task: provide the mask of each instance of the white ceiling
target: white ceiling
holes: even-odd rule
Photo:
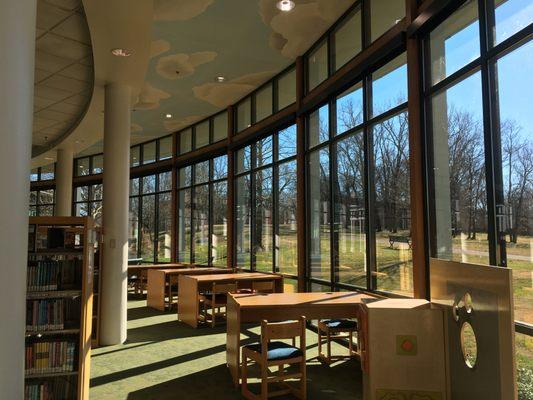
[[[39,0],[37,9],[34,106],[33,139],[34,153],[53,144],[75,127],[84,113],[92,94],[93,70],[92,53],[90,36],[81,0]]]

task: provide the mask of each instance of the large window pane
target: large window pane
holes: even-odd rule
[[[80,158],[76,160],[76,170],[75,172],[76,176],[82,176],[89,175],[90,173],[90,167],[89,169],[90,164],[90,160],[89,156],[84,158]]]
[[[155,195],[142,196],[142,209],[141,232],[141,258],[147,262],[154,262],[154,254],[155,234],[156,236],[155,227]]]
[[[103,172],[103,155],[94,155],[92,159],[92,174],[99,174]]]
[[[130,167],[135,167],[139,165],[140,163],[140,146],[135,146],[130,149]]]
[[[227,181],[223,181],[218,183],[214,183],[212,187],[213,198],[212,199],[213,207],[212,224],[212,246],[211,253],[213,266],[227,266]]]
[[[251,126],[251,98],[249,97],[237,104],[237,122],[236,120],[237,128],[237,133]]]
[[[364,178],[365,174],[364,137],[362,132],[358,132],[338,142],[336,146],[337,158],[337,178],[333,188],[335,207],[334,235],[336,251],[338,255],[338,280],[343,283],[366,287],[366,239]]]
[[[381,36],[391,28],[405,16],[405,0],[370,0],[371,18],[371,40],[372,42]]]
[[[496,45],[523,29],[533,22],[533,3],[529,0],[496,0],[495,18],[494,41]]]
[[[245,172],[251,169],[251,146],[246,146],[246,147],[239,149],[236,154],[236,172],[239,173]]]
[[[331,222],[330,205],[330,181],[329,158],[329,150],[326,148],[310,153],[308,163],[309,171],[309,190],[308,194],[310,239],[309,248],[310,248],[309,261],[310,277],[330,281],[331,275],[330,222]]]
[[[55,164],[53,163],[42,167],[41,168],[41,180],[52,180],[54,179],[55,171]]]
[[[39,177],[39,169],[37,168],[33,168],[35,169],[31,169],[30,176],[30,180],[31,182],[38,181]]]
[[[187,166],[179,169],[178,177],[179,181],[178,186],[179,187],[181,188],[190,186],[192,183],[192,168],[191,166]]]
[[[432,110],[433,144],[433,177],[435,188],[434,200],[435,228],[434,247],[436,251],[435,257],[465,262],[489,264],[489,252],[487,218],[486,191],[481,80],[481,73],[477,72],[433,97],[431,101]]]
[[[297,236],[296,213],[296,181],[295,177],[297,173],[296,168],[296,161],[291,161],[279,165],[278,173],[279,179],[277,217],[279,233],[275,240],[276,246],[276,261],[277,271],[286,274],[297,275]]]
[[[335,53],[334,55],[335,63],[335,67],[337,70],[340,68],[361,51],[362,47],[361,26],[361,13],[359,7],[350,14],[333,33]]]
[[[194,183],[196,184],[203,183],[207,182],[209,179],[209,161],[205,161],[203,162],[198,163],[194,166],[195,174],[195,179]]]
[[[195,149],[200,148],[209,144],[209,127],[210,125],[209,120],[207,120],[195,126]]]
[[[336,133],[339,134],[354,128],[363,122],[363,95],[362,84],[358,83],[337,97],[336,102]]]
[[[292,104],[296,101],[296,69],[292,69],[278,79],[278,102],[277,106],[278,110],[280,110]]]
[[[173,172],[169,171],[168,172],[164,172],[159,174],[159,189],[158,189],[160,192],[165,191],[170,191],[172,187],[172,173]]]
[[[372,129],[374,153],[374,176],[375,218],[374,222],[376,241],[377,288],[381,290],[395,292],[405,295],[412,295],[413,290],[412,273],[412,253],[410,244],[411,234],[409,164],[409,149],[407,113],[402,113],[376,125]]]
[[[322,82],[328,77],[328,50],[327,41],[324,41],[314,50],[309,55],[307,59],[308,85],[308,91],[310,91],[317,86]]]
[[[255,104],[256,116],[255,121],[257,122],[271,115],[273,110],[272,99],[273,99],[272,88],[272,84],[270,83],[264,87],[256,92],[255,97]]]
[[[320,108],[309,115],[308,120],[308,124],[307,128],[308,134],[308,143],[309,149],[329,139],[329,108],[327,104]]]
[[[500,236],[506,248],[507,265],[513,269],[515,319],[533,324],[533,155],[533,117],[531,113],[531,98],[533,91],[533,79],[531,73],[533,69],[533,40],[529,42],[498,60],[495,67],[497,72],[497,87],[503,173],[504,204],[499,206],[498,212],[503,218],[503,224],[500,224]]]
[[[54,202],[55,190],[53,189],[50,189],[46,190],[41,190],[37,193],[39,193],[38,204],[43,205],[47,205],[54,204],[55,200]]]
[[[218,114],[213,118],[213,143],[221,140],[227,139],[228,135],[228,116],[226,111],[222,113]]]
[[[273,180],[271,168],[266,168],[255,173],[255,230],[253,238],[253,247],[255,258],[255,268],[259,271],[272,272],[273,268],[273,224],[272,220],[273,202]]]
[[[156,190],[156,175],[150,175],[142,178],[142,193],[145,194],[150,193],[154,193]]]
[[[200,264],[208,264],[208,254],[209,246],[208,248],[209,235],[208,231],[209,203],[209,185],[202,185],[194,188],[193,220],[194,238],[194,262]]]
[[[138,258],[138,250],[139,228],[139,199],[132,197],[129,201],[129,210],[128,233],[128,258],[133,259]]]
[[[171,223],[172,219],[171,212],[171,193],[162,193],[158,195],[158,241],[157,262],[170,262],[171,258]]]
[[[278,134],[278,159],[282,160],[286,158],[292,157],[296,155],[297,139],[297,129],[296,125],[292,125],[285,129],[281,130]]]
[[[406,54],[404,53],[372,74],[372,116],[380,115],[390,109],[407,101],[407,73]]]
[[[256,167],[259,167],[273,163],[273,136],[269,136],[266,138],[258,141],[255,145],[255,151]]]
[[[178,229],[178,234],[177,243],[178,247],[177,252],[178,262],[191,262],[191,216],[192,218],[191,209],[192,211],[191,202],[191,189],[187,189],[178,191],[178,214],[177,219]]]
[[[470,0],[454,13],[444,22],[431,32],[430,37],[431,81],[436,84],[472,61],[479,57],[480,51],[479,33],[478,12],[478,5],[476,0]]]
[[[250,175],[245,175],[237,178],[236,181],[235,193],[236,205],[235,215],[236,221],[236,265],[241,268],[245,268],[249,269],[251,267],[250,263],[251,217],[250,202],[251,184]]]
[[[213,160],[213,174],[212,179],[215,180],[223,179],[227,177],[227,170],[228,164],[227,159],[227,155],[223,155],[223,156],[218,157]]]

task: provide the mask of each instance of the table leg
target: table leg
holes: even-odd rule
[[[238,388],[240,381],[240,336],[241,332],[240,319],[240,308],[233,298],[229,298],[227,306],[227,343],[226,347],[227,355],[227,364],[230,370],[235,387]]]

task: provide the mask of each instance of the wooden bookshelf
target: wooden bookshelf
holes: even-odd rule
[[[94,277],[93,284],[93,319],[91,339],[93,348],[99,347],[100,330],[101,288],[103,257],[103,229],[100,225],[94,228],[96,233],[95,248]]]
[[[94,255],[96,236],[92,217],[30,217],[29,222],[29,243],[26,312],[26,342],[25,399],[42,399],[44,390],[50,393],[53,398],[82,400],[89,399],[90,359],[92,322],[94,267],[95,262]]]

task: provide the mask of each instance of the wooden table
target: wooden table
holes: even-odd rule
[[[147,270],[147,306],[157,309],[164,312],[168,304],[169,309],[172,301],[169,294],[169,303],[165,301],[166,290],[172,285],[177,284],[179,275],[191,275],[214,274],[223,274],[232,273],[232,270],[220,268],[198,268],[151,269]]]
[[[198,326],[199,308],[199,293],[202,291],[207,291],[212,289],[213,283],[237,283],[244,286],[251,287],[251,282],[256,281],[275,281],[275,292],[283,292],[283,276],[276,274],[272,274],[253,272],[251,273],[236,273],[220,275],[203,275],[195,276],[183,275],[179,276],[178,293],[179,302],[178,305],[178,319],[187,324],[195,328]]]
[[[263,294],[228,294],[227,317],[227,364],[230,370],[235,386],[239,386],[240,378],[240,346],[241,324],[246,323],[258,322],[265,320],[277,322],[297,318],[304,316],[309,320],[318,319],[341,318],[357,318],[359,313],[359,305],[366,299],[375,299],[372,296],[355,292],[336,292],[332,293],[285,293]]]
[[[135,293],[141,292],[141,295],[146,287],[147,279],[147,271],[153,269],[175,269],[196,267],[200,267],[193,264],[177,263],[169,263],[167,264],[150,264],[128,265],[128,280],[132,275],[137,275],[138,283],[135,288]]]

